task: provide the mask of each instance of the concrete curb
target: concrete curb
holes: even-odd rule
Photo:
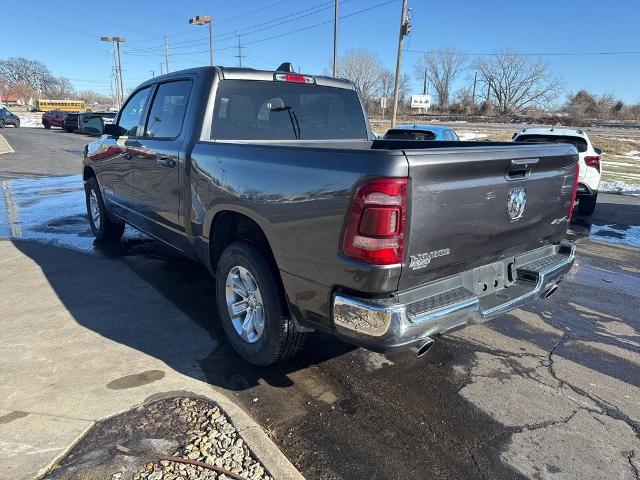
[[[0,137],[0,154],[13,153],[15,153],[15,151],[8,142],[1,134]]]

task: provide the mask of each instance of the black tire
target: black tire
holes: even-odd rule
[[[4,119],[0,119],[0,128],[4,128],[5,127],[5,123]]]
[[[216,293],[219,315],[226,334],[232,346],[241,357],[248,362],[260,366],[269,366],[294,355],[301,350],[307,337],[306,333],[296,331],[294,322],[290,316],[279,278],[274,270],[258,248],[246,242],[236,242],[227,247],[222,254],[217,266],[216,277]],[[227,305],[226,292],[227,275],[236,267],[243,267],[251,274],[261,294],[264,327],[257,341],[250,343],[241,337],[234,327]]]
[[[43,122],[43,125],[45,129],[50,129],[51,127],[51,125],[47,122]]]
[[[14,128],[19,128],[20,126],[20,122],[18,119],[14,124]]]
[[[581,196],[579,199],[578,210],[578,214],[585,216],[591,216],[594,212],[596,207],[597,199],[597,191],[594,194],[586,196]]]
[[[65,132],[69,133],[73,133],[74,131],[73,129],[65,128],[64,127]]]
[[[123,234],[125,228],[125,224],[121,222],[114,222],[109,216],[101,194],[99,186],[95,177],[91,177],[85,184],[86,204],[88,218],[91,229],[97,240],[102,241],[116,241],[120,239]],[[92,206],[92,194],[94,194],[97,205],[97,213],[99,216],[97,220],[94,218]]]

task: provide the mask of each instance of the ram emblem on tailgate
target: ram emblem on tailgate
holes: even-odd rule
[[[522,216],[524,212],[526,204],[526,196],[527,198],[526,190],[521,187],[513,188],[508,192],[507,211],[509,217],[511,221],[515,221],[519,220]]]

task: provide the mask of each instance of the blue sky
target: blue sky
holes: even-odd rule
[[[116,35],[125,37],[127,42],[122,45],[123,78],[126,90],[159,72],[163,61],[162,38],[165,33],[169,38],[171,71],[209,63],[206,27],[188,26],[188,18],[197,14],[214,16],[215,62],[224,65],[237,65],[237,32],[242,33],[244,65],[256,68],[273,69],[283,61],[290,61],[305,73],[323,73],[332,56],[333,9],[331,0],[248,0],[232,2],[192,0],[178,2],[166,0],[127,2],[113,0],[102,2],[76,1],[2,0],[3,40],[0,44],[0,58],[22,56],[46,63],[55,75],[69,77],[76,88],[109,92],[112,63],[111,45],[99,41],[99,36]],[[405,45],[406,50],[458,49],[471,53],[495,52],[507,49],[517,52],[542,53],[640,51],[640,0],[622,0],[606,3],[593,0],[539,0],[535,2],[460,0],[453,2],[408,0],[413,12],[413,30]],[[629,103],[640,102],[640,54],[597,56],[544,56],[553,73],[563,81],[566,92],[585,88],[597,94],[611,93]],[[339,52],[353,47],[374,51],[388,68],[394,68],[401,0],[341,0],[341,14],[350,16],[340,21]],[[413,68],[421,53],[409,51],[404,54],[404,71],[414,77]],[[285,33],[323,23],[328,23],[289,35]],[[420,82],[415,79],[415,93],[420,93]],[[265,23],[286,16],[277,22]]]

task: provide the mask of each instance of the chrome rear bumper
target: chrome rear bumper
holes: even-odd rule
[[[479,267],[446,279],[385,299],[361,299],[335,293],[333,300],[333,319],[337,335],[347,342],[373,349],[389,349],[415,346],[432,337],[459,329],[470,324],[481,323],[554,291],[557,284],[573,265],[575,254],[575,245],[564,243],[559,245],[549,246],[487,266]],[[486,281],[489,277],[492,283],[488,289]]]

